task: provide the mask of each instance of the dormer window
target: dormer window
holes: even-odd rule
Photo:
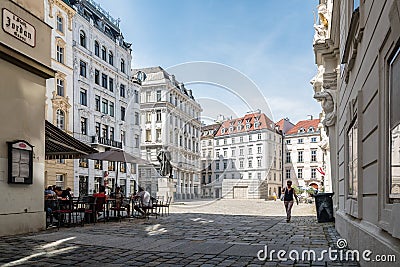
[[[242,120],[240,120],[239,119],[238,124],[241,124],[242,122]]]
[[[256,122],[258,122],[260,117],[258,116],[257,116],[254,118]]]
[[[298,131],[298,133],[304,133],[305,129],[304,131],[304,128],[300,128]]]
[[[259,128],[260,124],[259,122],[255,122],[254,127],[255,128]]]
[[[313,127],[309,127],[308,132],[314,132],[314,128]]]
[[[221,131],[222,134],[224,134],[226,129],[224,128],[222,128]]]
[[[250,119],[246,119],[246,123],[250,123]]]
[[[238,125],[237,130],[238,128],[238,131],[242,130],[242,125]]]
[[[250,122],[249,124],[248,122],[246,125],[246,130],[249,130],[251,126]]]
[[[234,131],[234,127],[232,125],[229,129],[229,132],[233,132]]]

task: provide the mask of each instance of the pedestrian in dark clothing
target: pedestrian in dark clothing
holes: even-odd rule
[[[292,181],[288,180],[287,183],[287,187],[286,187],[283,189],[282,194],[284,194],[284,203],[287,216],[286,222],[290,222],[291,218],[291,210],[293,206],[294,200],[295,197],[296,201],[298,206],[298,198],[293,187],[292,186]]]

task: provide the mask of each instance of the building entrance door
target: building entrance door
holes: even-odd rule
[[[248,187],[246,186],[240,186],[242,187],[237,186],[233,188],[233,198],[236,199],[247,199],[248,197]]]

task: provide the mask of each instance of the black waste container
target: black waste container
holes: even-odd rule
[[[317,219],[319,223],[328,222],[332,222],[334,221],[333,210],[333,203],[332,199],[333,193],[319,193],[315,195],[314,194],[315,199],[317,218]]]

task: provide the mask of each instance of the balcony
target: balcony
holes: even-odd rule
[[[92,136],[92,144],[97,144],[104,145],[109,147],[113,147],[117,148],[122,149],[122,142],[120,142],[112,140],[102,137],[96,136]]]

